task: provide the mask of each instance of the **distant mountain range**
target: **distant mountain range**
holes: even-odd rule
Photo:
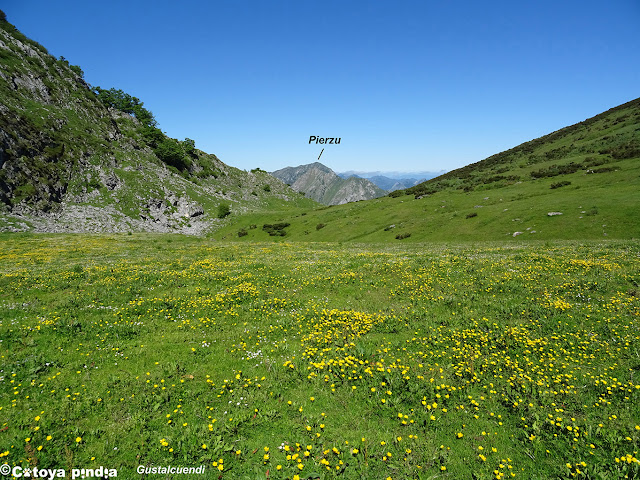
[[[304,193],[307,197],[327,205],[337,205],[360,200],[367,200],[383,196],[389,192],[377,186],[373,182],[366,179],[353,176],[346,178],[342,178],[329,168],[319,162],[293,167],[288,167],[269,173],[289,185],[293,190]]]
[[[392,191],[406,189],[445,173],[445,170],[438,172],[430,172],[426,171],[420,172],[382,172],[380,171],[372,172],[349,171],[336,174],[344,179],[352,177],[369,179],[372,183],[385,190]]]

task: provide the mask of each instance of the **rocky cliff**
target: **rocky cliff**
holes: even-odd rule
[[[249,172],[230,167],[213,155],[198,150],[192,141],[171,139],[159,130],[151,114],[138,99],[123,92],[92,87],[85,82],[81,68],[70,64],[63,58],[56,59],[41,45],[26,37],[7,21],[0,10],[0,231],[100,232],[149,231],[201,234],[216,228],[228,215],[291,202],[302,205],[315,204],[259,169]]]
[[[319,162],[293,167],[288,167],[270,173],[275,177],[283,181],[296,191],[304,193],[307,197],[327,205],[337,205],[355,201],[372,199],[385,195],[386,191],[381,189],[367,179],[352,177],[345,179],[341,178],[329,168]]]

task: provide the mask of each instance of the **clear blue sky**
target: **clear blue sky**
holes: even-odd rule
[[[584,119],[640,96],[640,2],[636,0],[437,1],[251,0],[202,1],[126,0],[93,1],[1,0],[0,5],[11,23],[52,52],[83,68],[87,82],[106,88],[117,87],[141,99],[170,137],[194,139],[198,148],[218,155],[227,164],[244,169],[259,167],[269,171],[315,161],[322,147],[308,144],[309,135],[341,137],[341,145],[327,145],[320,161],[335,170],[429,171],[451,170]]]

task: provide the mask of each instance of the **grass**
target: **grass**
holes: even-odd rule
[[[252,224],[287,222],[291,224],[283,241],[388,242],[418,243],[428,241],[496,241],[509,239],[520,244],[526,237],[540,240],[573,239],[640,239],[640,225],[636,219],[640,201],[640,143],[637,139],[640,128],[640,99],[636,99],[589,119],[510,149],[405,190],[393,192],[387,197],[330,207],[301,209],[285,208],[269,213],[261,212],[238,216],[214,234],[214,238],[247,242],[264,241],[268,239],[259,228],[239,238],[236,232]],[[562,212],[561,216],[548,216],[548,212]],[[316,229],[317,224],[324,224],[326,228]]]
[[[496,241],[508,239],[516,243],[522,242],[522,236],[513,237],[514,232],[521,232],[527,237],[541,240],[572,239],[640,239],[640,226],[637,221],[638,195],[640,188],[640,160],[633,158],[608,163],[616,169],[592,175],[584,169],[571,174],[527,181],[466,192],[456,188],[444,189],[433,194],[417,198],[411,195],[388,197],[336,206],[302,210],[293,208],[269,213],[262,212],[233,217],[232,222],[214,233],[213,238],[229,240],[237,238],[236,231],[252,224],[287,222],[291,224],[283,241],[328,241],[395,242],[397,234],[412,234],[402,242],[447,241]],[[241,238],[240,241],[265,241],[269,238],[258,229]],[[550,188],[560,180],[571,183],[560,188]],[[562,212],[561,216],[548,216],[548,212]],[[315,228],[320,222],[326,227],[319,230]]]
[[[118,476],[131,479],[137,466],[205,466],[204,478],[375,478],[630,478],[639,476],[638,452],[640,441],[640,337],[637,326],[640,309],[640,244],[636,241],[489,243],[451,245],[412,243],[414,236],[393,244],[279,243],[222,243],[206,239],[153,235],[103,236],[23,235],[0,235],[0,450],[2,463],[43,468],[118,468]]]

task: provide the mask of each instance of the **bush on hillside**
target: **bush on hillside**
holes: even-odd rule
[[[185,153],[186,154],[193,157],[195,156],[195,141],[191,139],[187,138],[185,138],[185,139],[182,143],[182,147]]]
[[[265,231],[271,236],[285,236],[286,234],[284,229],[291,224],[286,222],[280,222],[282,223],[270,224],[264,224],[262,228],[264,232]]]
[[[406,191],[404,190],[396,190],[389,193],[388,196],[392,198],[396,198],[406,194]]]
[[[185,155],[184,151],[177,140],[169,138],[164,138],[157,146],[154,150],[154,152],[159,159],[165,163],[176,168],[181,171],[183,171],[189,168],[191,163]]]
[[[142,124],[149,127],[155,127],[157,123],[153,115],[150,111],[143,107],[143,103],[136,97],[130,95],[119,89],[112,88],[107,90],[97,86],[92,88],[99,101],[108,107],[114,108],[125,113],[135,116],[138,121]]]
[[[583,162],[582,162],[585,167],[591,167],[603,165],[603,164],[608,163],[608,159],[602,157],[598,158],[589,156],[585,158]]]
[[[592,173],[590,174],[597,173],[604,173],[609,172],[616,171],[619,169],[615,167],[602,167],[596,169],[590,170],[586,173]]]
[[[626,143],[628,144],[619,145],[602,150],[598,153],[605,154],[609,154],[615,159],[619,160],[632,158],[636,157],[640,157],[640,142],[633,140]]]
[[[530,175],[534,178],[552,177],[555,176],[574,173],[581,168],[581,165],[574,162],[570,162],[570,163],[562,165],[552,165],[547,168],[544,168],[536,171],[532,171]]]
[[[225,203],[222,203],[218,205],[218,209],[217,214],[218,218],[222,219],[231,214],[229,205]]]
[[[165,136],[159,128],[148,126],[141,128],[140,132],[144,141],[154,150],[162,140],[164,140]]]
[[[77,75],[81,78],[84,78],[84,72],[79,65],[70,65],[69,68]]]

